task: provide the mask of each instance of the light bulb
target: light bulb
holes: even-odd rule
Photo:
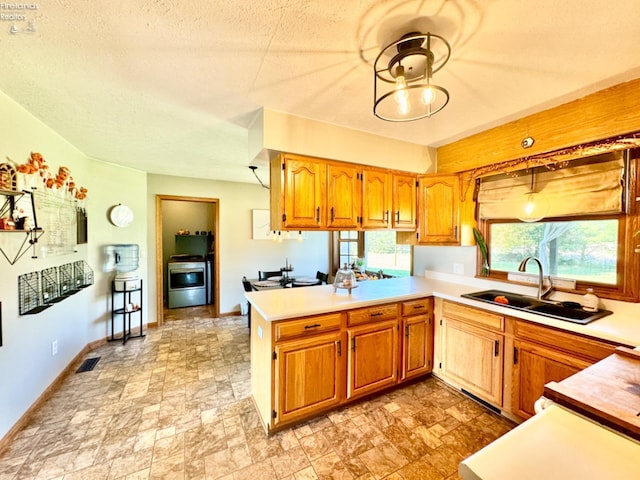
[[[530,223],[539,221],[547,215],[549,204],[547,199],[543,194],[531,192],[526,195],[526,200],[521,204],[521,215],[517,218],[524,222]]]
[[[432,104],[434,101],[436,97],[436,93],[432,86],[428,84],[425,84],[424,91],[423,89],[421,100],[423,104],[428,105]]]
[[[394,94],[395,99],[398,104],[398,110],[402,115],[406,115],[410,111],[409,104],[409,94],[407,90],[407,84],[406,79],[404,75],[404,67],[400,66],[396,68],[396,90]]]
[[[298,232],[298,236],[297,238],[298,242],[302,242],[303,240],[302,232],[300,231]]]

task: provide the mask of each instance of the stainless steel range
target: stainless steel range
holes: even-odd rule
[[[167,266],[168,270],[167,274],[168,280],[168,308],[176,308],[207,304],[207,274],[206,261],[202,256],[196,255],[172,255]]]

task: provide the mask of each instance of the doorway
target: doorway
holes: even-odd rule
[[[204,222],[198,223],[198,227],[185,226],[189,231],[189,235],[193,235],[205,237],[211,237],[210,248],[211,252],[211,304],[214,317],[219,317],[219,200],[210,198],[164,195],[156,195],[156,257],[157,313],[158,325],[164,325],[164,311],[167,299],[167,284],[165,272],[167,254],[164,239],[167,234],[164,229],[171,228],[170,236],[178,234],[173,222],[165,220],[164,210],[169,211],[176,201],[182,207],[186,208],[193,207],[194,211],[202,212],[203,207],[210,213],[209,223]],[[202,231],[195,229],[202,227]],[[180,233],[185,234],[186,229]],[[191,217],[189,221],[195,221]]]

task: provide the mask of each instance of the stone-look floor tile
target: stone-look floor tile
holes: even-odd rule
[[[209,455],[205,456],[205,471],[208,478],[215,480],[224,476],[230,474],[250,465],[252,462],[248,446],[245,443],[240,445],[236,445]]]
[[[366,466],[370,472],[374,474],[378,478],[382,478],[397,470],[408,463],[408,460],[401,455],[401,453],[390,444],[378,446],[360,455],[359,458]]]
[[[274,456],[270,457],[273,469],[279,479],[285,478],[292,475],[296,472],[302,470],[310,465],[309,459],[302,448],[298,446],[298,448],[291,449],[278,456]]]
[[[294,475],[295,480],[318,480],[318,477],[313,467],[308,467],[298,472],[295,472]]]
[[[316,473],[319,480],[349,480],[354,478],[353,476],[346,466],[335,452],[333,452],[326,455],[319,457],[312,461],[313,468]]]
[[[70,375],[32,417],[4,452],[0,452],[0,480],[67,479],[148,479],[237,480],[242,479],[315,480],[327,478],[406,480],[426,478],[457,478],[458,461],[511,429],[514,423],[489,411],[433,377],[342,408],[267,437],[250,396],[250,350],[246,317],[212,318],[207,306],[167,311],[162,327],[147,330],[147,337],[124,345],[107,343],[85,356],[102,358],[93,371]]]
[[[303,449],[310,460],[313,460],[329,453],[333,451],[331,444],[322,431],[304,437],[300,439],[300,444]]]

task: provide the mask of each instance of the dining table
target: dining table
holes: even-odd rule
[[[318,279],[310,276],[294,276],[289,275],[287,276],[273,276],[263,280],[256,278],[248,279],[253,289],[257,291],[284,288],[291,288],[294,282],[298,286],[309,286],[318,284]]]

